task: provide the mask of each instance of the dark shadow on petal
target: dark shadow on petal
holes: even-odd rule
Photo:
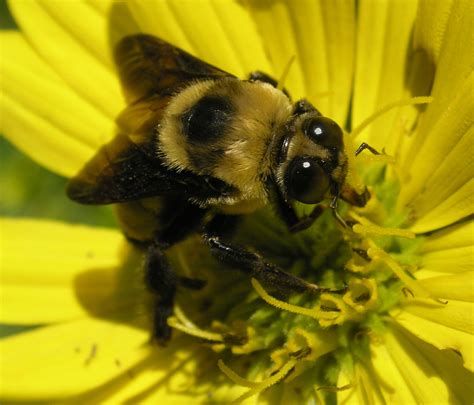
[[[405,349],[408,355],[416,361],[419,368],[427,377],[434,378],[441,378],[447,387],[449,399],[446,403],[472,403],[472,389],[473,373],[464,368],[462,356],[455,353],[455,348],[441,350],[415,336],[402,327],[394,327],[394,335],[400,343],[401,347]],[[439,401],[444,401],[441,397]]]
[[[128,35],[139,33],[141,32],[139,27],[125,2],[113,2],[109,10],[108,23],[108,35],[111,52],[113,51],[117,43],[124,37]]]
[[[120,254],[123,259],[122,264],[119,269],[113,268],[91,268],[79,274],[74,281],[74,288],[77,299],[83,307],[92,317],[105,319],[113,322],[126,323],[145,329],[150,329],[148,317],[149,311],[147,306],[150,299],[149,294],[146,290],[143,282],[142,267],[143,258],[141,252],[127,244],[125,244]]]
[[[436,71],[436,65],[431,54],[429,54],[427,50],[419,46],[415,49],[413,45],[408,48],[406,58],[405,82],[404,85],[409,90],[411,97],[426,96],[430,96]],[[427,104],[419,104],[414,106],[421,112],[427,108]],[[414,31],[415,27],[412,31],[410,38],[410,43],[413,44]]]
[[[0,30],[18,30],[18,27],[10,11],[7,3],[6,0],[0,0]]]

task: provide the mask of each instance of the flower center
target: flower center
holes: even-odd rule
[[[360,169],[361,183],[369,186],[372,196],[365,208],[342,207],[342,214],[352,226],[346,230],[334,219],[330,212],[325,213],[307,230],[292,235],[274,216],[270,210],[264,210],[246,218],[235,238],[238,243],[255,248],[265,259],[290,273],[323,287],[328,287],[337,293],[324,293],[318,296],[269,289],[252,278],[251,282],[245,276],[213,260],[205,248],[196,249],[196,241],[189,241],[175,249],[174,257],[181,268],[188,271],[187,276],[207,279],[208,283],[203,291],[180,294],[174,316],[168,320],[170,326],[196,338],[208,345],[209,372],[216,371],[215,364],[234,383],[248,389],[236,402],[256,394],[271,395],[270,387],[281,381],[288,383],[297,402],[306,401],[314,397],[330,400],[337,390],[351,388],[350,384],[343,387],[337,385],[340,371],[353,375],[354,365],[370,357],[369,343],[383,336],[388,312],[407,294],[429,297],[410,274],[417,266],[416,251],[421,242],[414,234],[401,228],[407,216],[396,212],[395,204],[399,189],[399,181],[387,167],[395,161],[385,155],[374,159],[367,159]],[[308,214],[302,205],[297,207],[300,215]],[[192,266],[183,260],[185,255]]]
[[[208,346],[209,372],[218,372],[214,365],[219,361],[220,370],[236,384],[249,388],[239,401],[266,390],[277,382],[282,380],[298,387],[302,400],[314,393],[313,386],[323,387],[319,395],[327,396],[336,395],[338,370],[351,368],[368,350],[369,342],[383,334],[385,317],[403,295],[404,279],[412,280],[408,287],[412,292],[417,285],[406,272],[406,265],[415,264],[410,253],[419,242],[409,232],[396,228],[387,228],[376,225],[368,219],[376,206],[381,224],[394,222],[394,217],[387,214],[382,219],[379,212],[390,212],[386,206],[391,199],[382,195],[382,200],[374,193],[377,204],[370,202],[367,208],[355,210],[347,207],[344,215],[355,222],[351,230],[344,229],[328,211],[308,230],[295,234],[289,233],[281,223],[276,221],[270,210],[265,210],[247,218],[236,236],[238,242],[256,249],[270,262],[310,282],[339,291],[339,293],[324,293],[318,296],[273,290],[230,269],[212,259],[205,248],[196,249],[196,241],[189,241],[175,251],[174,258],[182,264],[185,254],[192,266],[185,263],[180,267],[192,272],[188,276],[208,279],[208,284],[202,291],[180,293],[174,316],[168,320],[171,327],[194,337]],[[390,194],[398,192],[396,181],[388,187],[384,181],[383,192]],[[373,170],[385,171],[379,163],[369,174],[375,178]],[[372,184],[376,191],[378,184]]]

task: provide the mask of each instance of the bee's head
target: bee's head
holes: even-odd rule
[[[286,201],[295,200],[307,204],[316,204],[329,197],[336,198],[339,194],[345,179],[347,171],[347,157],[344,152],[343,131],[333,120],[323,116],[314,108],[307,111],[295,111],[287,123],[279,140],[276,153],[276,170],[275,174],[277,183]]]

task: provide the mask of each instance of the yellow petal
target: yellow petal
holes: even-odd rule
[[[430,0],[420,0],[417,13],[417,17],[413,40],[413,48],[416,50],[421,49],[435,65],[438,61],[440,50],[443,43],[446,26],[448,21],[452,6],[455,1],[449,0],[437,1],[435,8]]]
[[[389,103],[406,97],[405,73],[411,60],[407,56],[410,50],[410,39],[416,14],[417,2],[409,0],[401,1],[374,1],[360,2],[359,6],[357,42],[356,46],[358,51],[356,61],[352,117],[352,127],[355,127],[380,108]],[[404,120],[398,115],[398,108],[385,114],[360,134],[356,141],[366,140],[377,149],[385,148],[389,153],[395,147],[391,142],[396,138],[392,134],[393,130],[400,130],[400,122]]]
[[[431,94],[434,100],[422,116],[415,135],[401,162],[404,172],[411,174],[410,186],[403,189],[399,200],[402,206],[410,202],[418,193],[426,181],[440,164],[447,154],[456,144],[472,124],[473,99],[472,94],[473,79],[472,66],[472,53],[470,42],[465,38],[472,38],[472,20],[474,16],[474,5],[468,0],[463,0],[454,2],[445,31],[444,40],[441,48],[434,82]]]
[[[112,49],[117,42],[125,36],[128,35],[139,33],[140,29],[126,3],[127,2],[119,2],[112,0],[79,0],[85,3],[98,14],[101,19],[95,28],[96,36],[89,36],[95,42],[99,42],[100,46],[100,52],[104,51],[100,58],[110,59]],[[74,30],[82,35],[84,34],[83,27]],[[77,4],[76,7],[83,9],[83,4]],[[66,18],[68,11],[65,15],[59,17],[62,19]],[[104,37],[104,27],[108,31]],[[74,19],[73,15],[70,19]]]
[[[86,2],[68,2],[19,0],[9,2],[13,16],[30,43],[42,58],[79,94],[96,108],[107,116],[114,119],[123,106],[120,87],[111,60],[111,54],[109,44],[107,19]]]
[[[474,185],[472,178],[474,174],[474,168],[471,162],[474,116],[472,112],[474,108],[474,97],[472,97],[472,89],[474,85],[474,73],[471,73],[460,86],[459,92],[451,103],[446,104],[441,116],[431,128],[424,143],[417,152],[411,168],[410,178],[405,181],[399,197],[398,206],[411,208],[414,216],[417,220],[411,230],[418,232],[425,232],[448,225],[471,214],[474,207],[472,198]]]
[[[337,394],[337,403],[348,405],[370,404],[371,405],[385,404],[378,382],[372,368],[370,366],[366,367],[358,363],[355,367],[354,375],[349,378],[344,372],[340,372],[337,384],[338,389]]]
[[[474,221],[471,220],[460,223],[439,231],[435,232],[427,237],[423,243],[422,247],[420,249],[420,253],[423,254],[434,251],[469,246],[474,244]]]
[[[474,174],[474,160],[472,157],[474,151],[472,147],[474,144],[474,126],[471,126],[452,149],[446,152],[443,159],[435,170],[430,175],[423,186],[422,190],[412,201],[410,205],[414,207],[417,217],[422,217],[450,198],[470,180]]]
[[[242,68],[242,74],[241,78],[247,78],[249,73],[256,70],[272,73],[273,69],[265,51],[267,46],[262,40],[258,32],[258,27],[254,24],[248,11],[240,1],[230,1],[224,2],[215,0],[211,2],[221,26],[229,43],[229,47],[233,49]],[[225,63],[221,55],[218,62]]]
[[[191,402],[202,403],[210,394],[214,400],[228,401],[236,397],[235,394],[224,397],[214,388],[207,388],[205,382],[198,386],[194,380],[199,367],[201,367],[199,353],[186,350],[185,345],[189,345],[189,341],[177,337],[165,348],[158,347],[151,351],[146,359],[125,373],[112,380],[106,385],[98,388],[78,398],[79,402],[86,403],[116,404],[121,403],[146,403],[181,404]],[[208,363],[209,367],[213,368],[213,372],[217,370],[217,365]]]
[[[464,366],[470,370],[474,370],[474,349],[472,342],[474,315],[472,304],[466,302],[451,300],[445,305],[439,304],[434,304],[426,300],[410,300],[405,304],[401,310],[392,311],[391,314],[395,321],[404,327],[416,336],[440,349],[454,349],[462,354],[464,361]]]
[[[474,246],[468,246],[429,252],[421,256],[421,266],[430,270],[448,273],[459,273],[472,270],[472,265],[474,262]]]
[[[66,398],[97,387],[125,373],[133,366],[150,354],[150,347],[144,345],[149,337],[148,331],[125,324],[99,319],[89,318],[61,324],[48,326],[0,340],[0,351],[2,358],[0,393],[2,400],[24,401]]]
[[[16,146],[42,165],[62,175],[70,175],[76,172],[94,152],[97,146],[109,138],[113,130],[113,121],[95,108],[69,88],[62,79],[35,54],[20,34],[10,31],[0,33],[4,55],[9,59],[3,66],[2,73],[1,130]]]
[[[470,333],[474,333],[474,315],[472,303],[450,299],[446,304],[442,304],[434,303],[427,299],[411,299],[413,300],[406,301],[403,306],[403,311],[409,313],[454,329]]]
[[[155,35],[191,53],[196,53],[190,40],[185,34],[172,9],[168,1],[156,1],[134,0],[129,0],[127,4],[130,11],[139,26],[141,31],[150,34]]]
[[[133,309],[133,296],[123,296],[127,278],[137,280],[137,275],[129,268],[120,271],[128,254],[124,239],[118,231],[65,224],[51,221],[2,219],[0,225],[2,232],[1,261],[0,322],[15,324],[34,324],[55,322],[83,317],[92,313],[97,314],[113,313],[128,305]],[[135,291],[128,285],[128,295]]]
[[[241,77],[246,77],[251,70],[261,69],[268,70],[269,64],[255,27],[246,11],[240,2],[232,1],[224,2],[205,0],[197,3],[181,0],[153,2],[136,0],[129,3],[132,12],[143,31],[157,36],[171,43],[224,70]]]
[[[293,14],[287,2],[276,2],[268,0],[257,2],[251,1],[246,4],[251,14],[272,64],[273,69],[269,74],[274,75],[277,81],[291,58],[295,56],[296,58],[289,72],[285,85],[294,99],[298,99],[305,96],[305,85],[302,64],[302,58],[303,54],[296,39],[297,32],[295,29],[296,21],[292,20]],[[314,41],[321,33],[321,26],[311,24],[312,28],[310,38]],[[307,9],[307,16],[315,17],[317,22],[318,17],[315,13],[317,5]],[[313,42],[313,46],[320,47],[318,43]],[[323,69],[326,63],[323,62]]]
[[[416,221],[414,225],[410,227],[410,231],[421,233],[438,229],[449,225],[468,217],[474,213],[474,202],[473,198],[474,194],[474,178],[471,177],[470,179],[432,210]],[[416,217],[416,206],[414,209]]]
[[[431,292],[433,296],[444,299],[470,302],[474,302],[474,271],[472,270],[454,274],[444,275],[437,274],[425,269],[416,272],[416,276],[419,281],[418,282],[427,290]],[[429,274],[429,276],[425,276],[425,272]]]
[[[380,344],[371,344],[371,356],[374,369],[379,381],[378,382],[384,397],[389,404],[405,404],[416,403],[417,399],[414,393],[410,389],[410,387],[405,379],[405,374],[404,370],[399,368],[392,357],[391,353],[388,349],[387,345],[379,343]]]
[[[348,109],[354,65],[354,55],[353,38],[355,34],[355,3],[350,0],[339,0],[328,3],[324,1],[291,1],[286,3],[287,11],[291,25],[294,31],[295,49],[297,58],[300,63],[303,76],[304,92],[302,96],[309,99],[324,114],[344,125]],[[277,28],[282,23],[277,23]],[[312,31],[307,31],[310,26]]]
[[[399,328],[395,328],[384,335],[385,347],[372,346],[374,356],[376,356],[373,363],[381,382],[380,386],[388,403],[424,403],[428,404],[451,403],[468,403],[471,395],[470,383],[473,375],[462,367],[459,356],[450,351],[440,351]],[[400,379],[400,374],[405,383],[396,384]],[[408,400],[412,396],[414,400]]]
[[[409,314],[405,314],[401,317],[394,318],[398,323],[416,336],[440,350],[447,349],[451,349],[456,352],[461,353],[462,357],[460,363],[470,371],[474,371],[474,350],[472,346],[472,335],[463,332],[452,330],[422,318]]]

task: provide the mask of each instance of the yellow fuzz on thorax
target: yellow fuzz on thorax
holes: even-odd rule
[[[159,152],[170,167],[180,170],[186,169],[198,174],[215,176],[233,186],[239,191],[235,196],[210,200],[207,205],[218,205],[223,211],[236,214],[250,212],[266,204],[267,198],[265,182],[272,170],[271,149],[275,136],[291,115],[291,103],[285,94],[268,84],[260,82],[248,82],[232,78],[215,80],[208,80],[191,84],[172,99],[166,111],[159,129]],[[182,128],[181,116],[204,96],[216,96],[224,98],[232,105],[234,112],[226,130],[218,139],[201,144],[190,144]],[[196,160],[200,161],[200,167],[195,164]],[[204,166],[202,162],[210,162]]]

